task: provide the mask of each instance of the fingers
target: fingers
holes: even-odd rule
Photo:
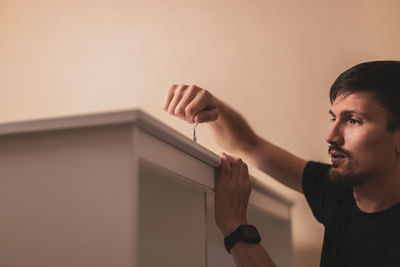
[[[246,214],[250,193],[248,187],[248,183],[247,165],[239,158],[221,153],[221,175],[216,179],[215,196],[215,217],[216,223],[225,236],[232,232],[238,225],[247,223]]]
[[[241,159],[237,157],[231,156],[231,160],[232,164],[231,166],[232,172],[232,177],[234,177],[234,179],[231,179],[231,183],[233,184],[237,184],[241,183],[242,178],[243,174],[243,167],[242,163],[243,163]]]
[[[167,111],[168,111],[168,108],[171,101],[174,95],[175,90],[178,85],[175,85],[175,84],[171,86],[166,95],[164,101],[164,110]]]
[[[172,115],[174,115],[190,123],[199,122],[205,122],[215,120],[218,118],[218,113],[216,101],[214,97],[206,90],[201,88],[194,85],[172,85],[164,99],[164,110],[168,111]]]
[[[172,98],[168,106],[167,110],[170,114],[174,115],[178,115],[176,112],[176,107],[179,103],[182,98],[184,93],[187,88],[187,85],[179,85],[174,88],[174,90]]]
[[[194,118],[197,113],[199,113],[206,108],[209,100],[203,96],[205,95],[198,92],[195,92],[195,94],[193,98],[190,103],[187,104],[184,111],[185,115],[185,120],[191,123],[194,123]]]
[[[226,181],[228,181],[233,184],[239,184],[240,186],[244,186],[249,187],[249,179],[248,168],[247,164],[243,162],[240,158],[233,156],[229,156],[224,153],[220,153],[221,159],[221,177]]]
[[[211,94],[198,94],[193,100],[187,107],[186,117],[187,121],[199,122],[203,122],[214,121],[218,118],[219,114],[216,103],[212,98]]]
[[[243,186],[246,187],[248,194],[250,194],[251,189],[249,175],[248,168],[247,164],[243,162],[243,176],[242,176],[243,178],[242,183],[243,181]]]
[[[194,100],[196,96],[196,92],[192,89],[194,87],[190,88],[189,88],[187,92],[184,94],[179,103],[176,107],[175,110],[175,114],[182,119],[187,121],[190,122],[192,121],[188,120],[188,114],[189,114],[194,111],[188,109],[191,107],[190,103]]]
[[[213,108],[215,109],[200,112],[195,115],[193,120],[199,123],[207,121],[214,121],[218,119],[219,115],[217,108]]]
[[[231,178],[231,163],[228,157],[225,153],[221,153],[220,155],[221,159],[221,172],[219,180],[220,181],[229,183]]]

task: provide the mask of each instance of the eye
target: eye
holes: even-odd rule
[[[334,118],[333,116],[330,120],[333,122],[337,121],[336,120],[335,116]]]
[[[351,118],[348,120],[348,124],[353,125],[361,124],[361,121],[356,119]]]

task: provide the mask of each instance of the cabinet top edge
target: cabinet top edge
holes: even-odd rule
[[[141,114],[145,113],[139,109],[130,109],[130,110],[107,112],[98,112],[75,115],[60,116],[49,118],[44,118],[18,121],[14,122],[0,123],[0,136],[18,134],[37,132],[78,128],[109,125],[122,124],[136,121]]]
[[[140,128],[147,133],[165,142],[215,168],[219,168],[220,163],[220,159],[218,155],[199,144],[194,142],[182,134],[140,109],[135,108],[121,111],[103,112],[90,113],[77,115],[72,115],[49,118],[37,119],[14,122],[0,123],[0,137],[22,134],[26,134],[51,131],[104,126],[129,125]],[[257,178],[251,177],[253,187],[261,192],[267,193],[279,201],[287,205],[291,206],[294,202],[286,197],[276,192],[267,186]]]

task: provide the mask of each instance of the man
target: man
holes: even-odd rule
[[[342,73],[337,79],[330,90],[332,126],[326,138],[329,148],[332,164],[330,165],[304,160],[268,142],[256,134],[239,114],[207,91],[196,86],[175,85],[170,88],[165,100],[165,110],[174,115],[190,123],[206,123],[210,126],[218,144],[224,149],[237,155],[287,186],[304,194],[317,220],[325,226],[325,232],[320,266],[333,266],[337,267],[400,266],[400,61],[376,61],[359,64]],[[266,252],[254,237],[257,233],[247,226],[246,211],[250,190],[247,166],[240,158],[229,156],[224,153],[221,156],[221,175],[217,179],[215,194],[215,215],[216,223],[225,238],[227,249],[231,251],[235,263],[239,266],[275,266]],[[243,233],[243,227],[250,230],[250,237],[246,237],[247,233]]]

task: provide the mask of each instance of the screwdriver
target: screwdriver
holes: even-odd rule
[[[192,140],[197,143],[196,130],[196,128],[198,124],[198,122],[195,122],[194,124],[193,133]]]

